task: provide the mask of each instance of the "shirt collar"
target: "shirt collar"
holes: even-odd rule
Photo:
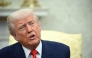
[[[27,48],[22,45],[22,47],[24,51],[26,58],[28,58],[29,55],[31,50]],[[40,42],[36,49],[38,51],[39,55],[42,55],[42,42],[40,40]]]

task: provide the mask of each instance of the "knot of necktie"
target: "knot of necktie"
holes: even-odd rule
[[[32,50],[30,54],[33,55],[33,58],[36,58],[36,54],[38,53],[37,50]]]

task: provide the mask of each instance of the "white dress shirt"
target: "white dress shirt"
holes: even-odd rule
[[[38,58],[41,58],[42,52],[42,43],[41,40],[39,45],[38,45],[36,49],[38,52],[39,53],[35,56]],[[26,58],[32,58],[32,55],[29,53],[32,51],[27,48],[23,46],[21,47],[23,48]]]

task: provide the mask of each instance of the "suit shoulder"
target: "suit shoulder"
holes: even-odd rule
[[[42,42],[44,47],[48,49],[49,51],[53,53],[53,56],[57,55],[57,58],[66,58],[70,58],[70,50],[69,46],[66,45],[62,43],[51,41],[45,41],[43,40]],[[59,56],[60,57],[58,57],[58,56]]]
[[[3,47],[5,48],[0,49],[0,55],[2,55],[8,53],[13,52],[13,50],[15,46],[16,44],[17,46],[17,43],[9,46]]]
[[[65,49],[69,49],[69,46],[65,44],[59,42],[51,41],[45,41],[43,42],[47,42],[46,43],[49,47],[56,48]]]

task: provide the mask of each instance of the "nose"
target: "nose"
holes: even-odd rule
[[[26,30],[28,34],[32,32],[32,27],[31,26],[27,24],[27,26]]]

